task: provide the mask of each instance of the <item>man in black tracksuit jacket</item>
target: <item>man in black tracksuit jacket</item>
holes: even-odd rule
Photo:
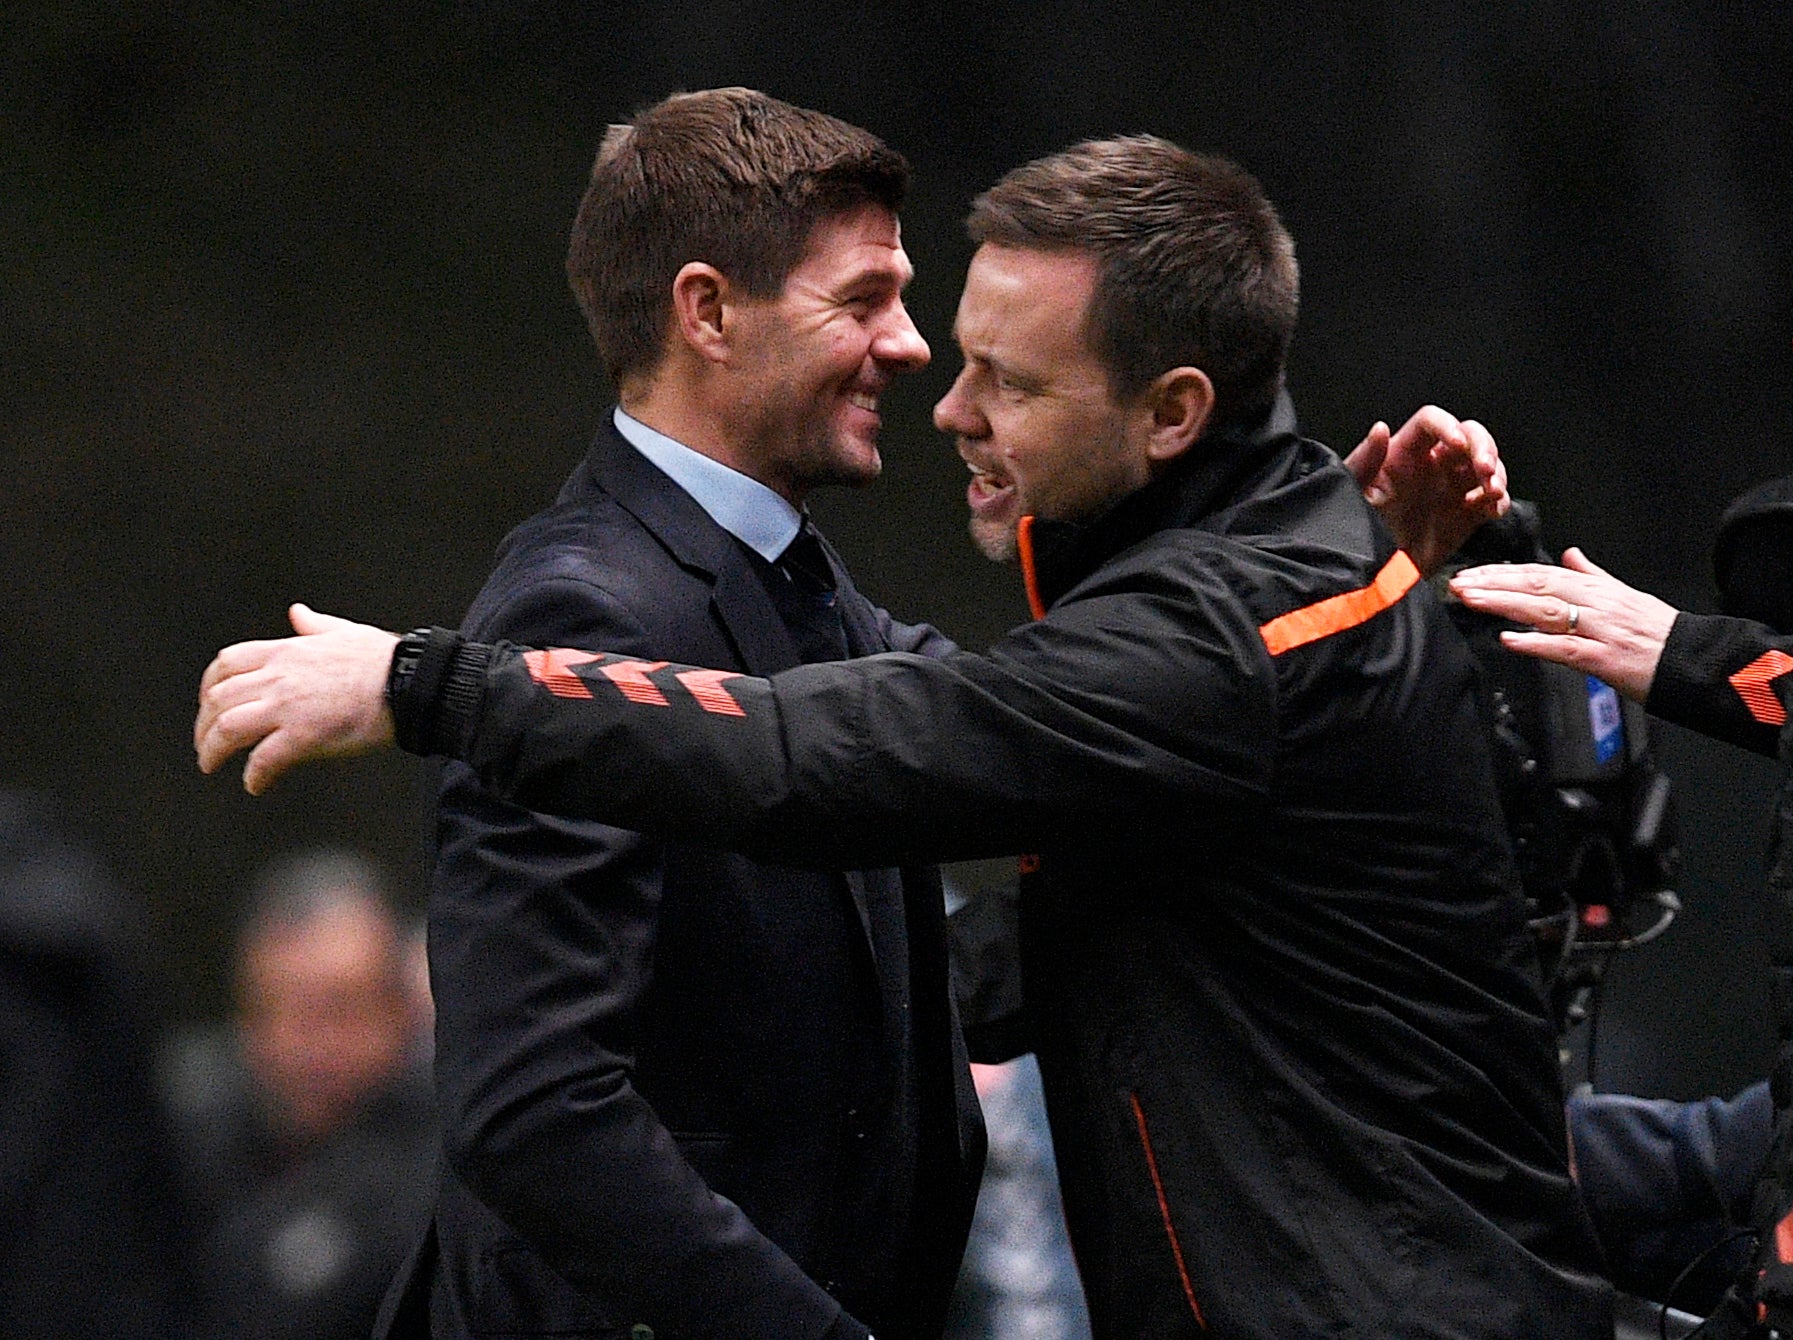
[[[404,639],[392,661],[390,724],[368,709],[367,654],[347,657],[363,717],[323,747],[276,745],[289,759],[381,742],[465,759],[489,788],[516,801],[777,861],[847,867],[1027,853],[1020,936],[1028,1031],[1040,1061],[1073,1240],[1098,1337],[1590,1337],[1611,1334],[1610,1296],[1568,1173],[1552,1033],[1473,702],[1469,653],[1331,451],[1300,437],[1280,376],[1293,310],[1293,264],[1285,254],[1286,320],[1255,345],[1225,301],[1202,300],[1202,339],[1224,327],[1229,344],[1158,347],[1141,390],[1098,314],[1106,232],[1158,234],[1192,218],[1198,251],[1219,231],[1246,235],[1229,292],[1263,288],[1260,237],[1287,239],[1248,176],[1145,136],[1085,145],[1019,169],[987,196],[1071,197],[1066,235],[981,231],[956,330],[966,369],[936,413],[972,469],[973,535],[990,554],[1013,542],[1038,616],[982,654],[884,655],[755,678],[626,656],[472,644],[442,629]],[[266,672],[234,691],[212,686],[200,727],[202,765],[312,712],[304,683],[272,715],[250,701]],[[390,652],[391,642],[352,626],[339,639],[296,639],[274,669],[338,645]]]

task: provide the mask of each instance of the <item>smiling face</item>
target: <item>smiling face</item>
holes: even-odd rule
[[[986,244],[977,251],[969,268],[953,331],[964,358],[963,370],[933,412],[937,428],[951,435],[973,474],[967,492],[972,540],[987,558],[1011,562],[1017,555],[1016,526],[1023,515],[1063,521],[1087,520],[1150,481],[1152,410],[1144,398],[1122,404],[1113,398],[1106,369],[1089,345],[1085,319],[1098,272],[1095,258],[1081,251],[1046,251]]]
[[[881,206],[869,204],[824,219],[813,229],[806,252],[775,297],[737,303],[731,309],[738,324],[731,343],[738,352],[731,392],[735,442],[742,468],[797,504],[815,485],[868,483],[879,474],[879,398],[897,374],[925,368],[931,353],[903,306],[902,293],[914,270],[902,247],[897,216]]]

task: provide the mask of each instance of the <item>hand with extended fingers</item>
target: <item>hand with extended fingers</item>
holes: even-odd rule
[[[249,794],[262,795],[286,770],[305,761],[364,753],[393,743],[393,722],[384,695],[396,636],[381,629],[318,613],[296,603],[288,612],[296,637],[233,644],[219,652],[203,675],[194,738],[200,770],[209,774],[238,751],[250,748],[242,779]]]
[[[1460,420],[1437,406],[1424,406],[1394,433],[1380,421],[1344,461],[1393,535],[1423,573],[1431,573],[1485,521],[1504,515],[1510,505],[1505,468],[1489,430],[1474,420]]]
[[[1666,602],[1628,586],[1592,563],[1578,548],[1566,550],[1562,567],[1545,564],[1498,564],[1465,569],[1451,578],[1451,592],[1472,609],[1527,625],[1531,631],[1502,632],[1501,639],[1511,650],[1580,669],[1603,680],[1639,703],[1647,697],[1677,610]]]

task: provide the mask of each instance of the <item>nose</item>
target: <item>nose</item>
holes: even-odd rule
[[[873,358],[896,371],[917,371],[926,367],[931,358],[931,351],[902,303],[897,301],[883,324],[872,348]]]
[[[979,438],[987,435],[987,425],[975,406],[967,388],[969,369],[962,369],[946,393],[936,405],[933,412],[934,424],[940,432],[958,437]]]

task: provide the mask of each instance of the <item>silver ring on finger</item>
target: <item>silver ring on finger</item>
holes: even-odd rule
[[[1580,607],[1573,603],[1567,603],[1567,619],[1566,634],[1573,635],[1577,634],[1581,613]]]

